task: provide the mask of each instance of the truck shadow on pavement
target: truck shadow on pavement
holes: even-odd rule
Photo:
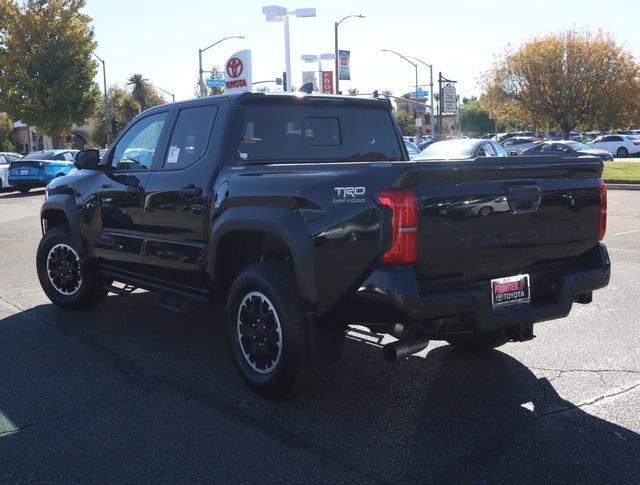
[[[345,482],[449,483],[548,482],[635,482],[640,470],[640,434],[593,416],[556,394],[551,375],[541,378],[503,351],[466,355],[446,346],[435,347],[424,359],[415,357],[393,365],[384,362],[377,347],[347,339],[342,360],[323,376],[312,394],[292,401],[274,402],[263,400],[247,389],[234,369],[227,348],[221,305],[202,307],[187,316],[175,315],[155,308],[156,295],[136,293],[126,298],[110,297],[93,311],[66,312],[51,305],[40,305],[0,320],[0,376],[0,419],[4,416],[4,430],[0,425],[0,481],[65,478],[72,468],[76,480],[121,482],[139,474],[148,483],[232,478],[236,481],[257,481],[261,477],[232,464],[238,460],[265,464],[267,469],[286,471],[275,480],[281,483],[306,483],[330,479]],[[226,426],[236,423],[248,432],[251,442],[240,442],[236,432],[221,432],[212,416],[221,416]],[[128,410],[126,402],[141,399],[141,410]],[[57,422],[65,432],[51,428]],[[298,467],[305,459],[314,464]],[[180,399],[180,406],[165,404]]]

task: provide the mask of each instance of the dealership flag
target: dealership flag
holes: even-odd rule
[[[339,53],[339,80],[350,80],[350,51],[340,50]]]

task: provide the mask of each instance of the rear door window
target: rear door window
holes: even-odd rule
[[[196,162],[205,154],[208,144],[210,131],[214,121],[217,108],[214,106],[202,106],[190,108],[182,109],[179,114],[173,131],[165,159],[163,163],[163,168],[168,170],[185,168]]]
[[[242,120],[240,138],[238,145],[237,159],[244,163],[277,162],[300,162],[402,160],[404,155],[391,115],[388,110],[375,107],[350,107],[321,104],[262,104],[242,106]]]

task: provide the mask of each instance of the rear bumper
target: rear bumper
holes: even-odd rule
[[[381,322],[380,318],[390,322],[402,320],[423,322],[458,317],[472,327],[484,331],[496,330],[524,324],[562,318],[570,313],[573,303],[578,299],[587,301],[591,291],[607,286],[610,278],[610,263],[606,245],[600,244],[596,249],[595,262],[591,267],[555,275],[553,282],[553,290],[546,293],[544,298],[537,299],[534,286],[537,278],[541,282],[543,276],[532,273],[532,299],[530,304],[506,306],[493,310],[491,307],[489,281],[464,285],[453,289],[431,291],[427,294],[420,294],[414,271],[412,267],[389,267],[375,270],[359,288],[351,306],[367,313],[368,321]]]
[[[43,187],[47,185],[51,181],[52,177],[45,175],[27,175],[23,176],[15,175],[10,174],[8,178],[9,184],[16,187],[22,186],[29,187]]]

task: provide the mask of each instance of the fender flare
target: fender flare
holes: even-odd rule
[[[290,209],[279,207],[233,207],[226,210],[213,224],[209,240],[209,274],[211,279],[215,280],[216,255],[219,242],[227,234],[238,231],[266,232],[275,234],[282,239],[289,249],[292,257],[297,286],[301,297],[308,303],[315,306],[318,300],[313,253],[313,242],[312,237],[301,218]]]
[[[49,196],[41,206],[40,215],[41,222],[45,219],[45,212],[50,211],[63,212],[67,220],[75,248],[79,251],[81,257],[85,255],[85,246],[83,241],[81,232],[79,211],[73,196],[68,194],[55,194]],[[42,227],[44,235],[44,224]]]

